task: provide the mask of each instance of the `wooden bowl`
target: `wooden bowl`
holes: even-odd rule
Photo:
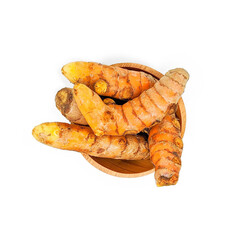
[[[88,162],[101,171],[114,176],[131,178],[129,177],[138,177],[147,175],[154,172],[154,166],[150,160],[120,160],[108,158],[102,158],[90,156],[86,154],[82,154],[83,156]],[[149,67],[140,64],[132,63],[118,63],[111,66],[116,66],[128,69],[138,71],[142,71],[152,75],[153,76],[158,79],[159,79],[164,75],[159,72]],[[181,136],[183,137],[185,131],[186,121],[186,112],[183,100],[180,97],[176,114],[180,121],[181,127]]]

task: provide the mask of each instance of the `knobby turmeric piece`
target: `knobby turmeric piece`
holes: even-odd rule
[[[162,186],[173,185],[177,183],[181,166],[181,156],[183,147],[183,143],[181,137],[180,128],[180,124],[174,114],[170,115],[167,115],[162,121],[151,128],[149,134],[148,143],[149,141],[150,157],[152,162],[155,166],[155,178],[157,186]]]
[[[152,87],[157,80],[149,74],[142,72],[129,70],[118,67],[112,66],[103,65],[98,63],[90,62],[72,62],[62,67],[62,73],[73,83],[81,83],[87,86],[94,91],[100,95],[105,96],[113,97],[119,99],[132,99],[140,95],[144,91]]]
[[[55,99],[56,106],[58,109],[62,114],[65,117],[72,123],[83,125],[88,125],[88,123],[87,122],[78,108],[77,104],[73,96],[73,89],[69,88],[63,88],[57,92]],[[113,99],[109,98],[105,98],[103,101],[104,103],[108,105],[111,104],[115,104],[115,102]]]
[[[179,68],[168,71],[159,81],[155,83],[153,87],[143,92],[140,96],[133,99],[122,105],[106,105],[96,93],[86,86],[80,83],[75,84],[74,89],[74,97],[79,109],[94,132],[97,136],[108,135],[117,135],[136,134],[146,128],[149,128],[154,122],[162,120],[172,106],[176,104],[184,91],[187,82],[189,78],[188,73],[183,69]]]
[[[130,160],[136,160],[149,159],[149,151],[148,144],[144,137],[136,135],[116,136],[107,136],[97,137],[93,132],[90,127],[64,123],[56,122],[50,123],[44,123],[39,125],[34,128],[32,133],[35,138],[40,142],[53,147],[66,150],[71,150],[88,154],[92,156],[107,158],[123,159]]]
[[[107,98],[103,99],[103,102],[108,105],[115,104],[116,104],[114,100],[110,98]]]

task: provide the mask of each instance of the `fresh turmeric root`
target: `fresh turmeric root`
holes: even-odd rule
[[[55,122],[51,123],[44,123],[39,125],[34,128],[32,133],[35,138],[40,142],[53,147],[66,150],[71,150],[88,154],[92,156],[107,158],[123,159],[130,160],[138,160],[149,159],[149,151],[148,144],[144,137],[136,135],[116,136],[105,136],[99,137],[95,136],[93,132],[90,127],[71,124]]]
[[[79,109],[94,132],[97,136],[108,135],[115,135],[119,136],[129,134],[136,134],[146,128],[149,128],[154,122],[162,120],[172,106],[176,104],[184,91],[187,82],[189,78],[188,73],[183,69],[179,68],[168,71],[159,81],[155,83],[153,87],[143,92],[140,96],[133,99],[122,105],[106,105],[97,94],[86,86],[80,83],[75,84],[74,89],[74,97]]]
[[[63,116],[67,118],[70,122],[82,125],[88,125],[87,121],[85,119],[78,108],[75,100],[73,96],[73,93],[71,88],[64,88],[57,92],[55,99],[56,106]]]
[[[78,108],[77,104],[73,96],[73,89],[69,88],[63,88],[57,92],[55,99],[56,106],[58,109],[62,114],[65,117],[72,123],[83,125],[88,125],[88,123],[87,122]],[[113,99],[109,98],[105,98],[103,101],[104,103],[108,105],[111,104],[115,104],[115,102]]]
[[[181,157],[183,145],[180,132],[180,124],[174,114],[170,115],[167,115],[162,121],[151,128],[148,139],[150,152],[151,161],[155,166],[155,178],[157,186],[173,185],[177,183],[181,166]]]
[[[142,72],[129,70],[118,67],[103,65],[98,63],[90,62],[72,62],[62,67],[62,73],[73,83],[81,83],[87,86],[98,94],[103,96],[107,96],[112,97],[118,99],[132,99],[140,95],[144,91],[148,89],[154,85],[158,81],[149,74]]]

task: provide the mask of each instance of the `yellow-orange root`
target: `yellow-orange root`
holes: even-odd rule
[[[71,124],[55,122],[51,123],[44,123],[39,125],[34,128],[32,133],[35,138],[40,142],[53,147],[66,150],[71,150],[88,154],[92,156],[108,158],[122,159],[129,160],[138,160],[149,159],[149,151],[148,144],[144,137],[136,135],[116,136],[107,136],[97,137],[93,132],[90,127]]]
[[[157,80],[149,74],[142,72],[129,70],[118,67],[103,65],[98,63],[90,62],[73,62],[65,65],[62,69],[62,73],[73,83],[80,83],[84,84],[94,91],[100,95],[105,96],[113,97],[119,99],[132,99],[140,95],[144,91],[152,87]]]
[[[154,126],[150,129],[148,142],[149,142],[150,155],[152,163],[155,165],[155,178],[157,186],[162,186],[173,185],[177,183],[181,166],[181,156],[183,147],[183,143],[181,137],[180,128],[180,124],[174,114],[168,115],[159,123]]]
[[[149,128],[152,124],[158,120],[161,121],[166,115],[171,107],[176,104],[184,91],[187,82],[189,78],[188,73],[183,69],[178,68],[168,71],[159,81],[155,83],[153,87],[143,92],[140,96],[133,99],[122,105],[106,105],[97,94],[85,85],[78,83],[74,85],[74,97],[79,108],[89,125],[97,136],[108,135],[116,135],[135,134],[146,128]]]
[[[73,89],[69,88],[63,88],[57,92],[55,99],[56,106],[58,109],[62,114],[65,117],[72,123],[83,125],[88,125],[88,123],[87,122],[78,108],[77,104],[73,96]],[[115,104],[115,102],[113,99],[109,98],[105,98],[103,101],[104,103],[108,105]]]

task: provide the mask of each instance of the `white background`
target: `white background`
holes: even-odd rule
[[[59,239],[185,239],[240,239],[239,227],[240,217],[239,176],[240,161],[239,150],[239,121],[240,43],[239,26],[240,18],[238,1],[123,1],[70,1],[1,1],[0,8],[0,52],[1,84],[0,100],[1,104],[0,159],[0,240],[15,239]],[[117,178],[101,172],[90,165],[79,153],[59,150],[40,144],[32,137],[31,132],[34,126],[47,121],[66,121],[55,107],[54,96],[59,89],[71,85],[61,74],[60,68],[66,63],[79,60],[100,62],[106,64],[121,62],[135,62],[150,66],[164,73],[171,68],[185,67],[191,75],[183,97],[187,111],[187,127],[184,139],[183,165],[177,186],[156,188],[153,174],[141,178],[129,179]]]

